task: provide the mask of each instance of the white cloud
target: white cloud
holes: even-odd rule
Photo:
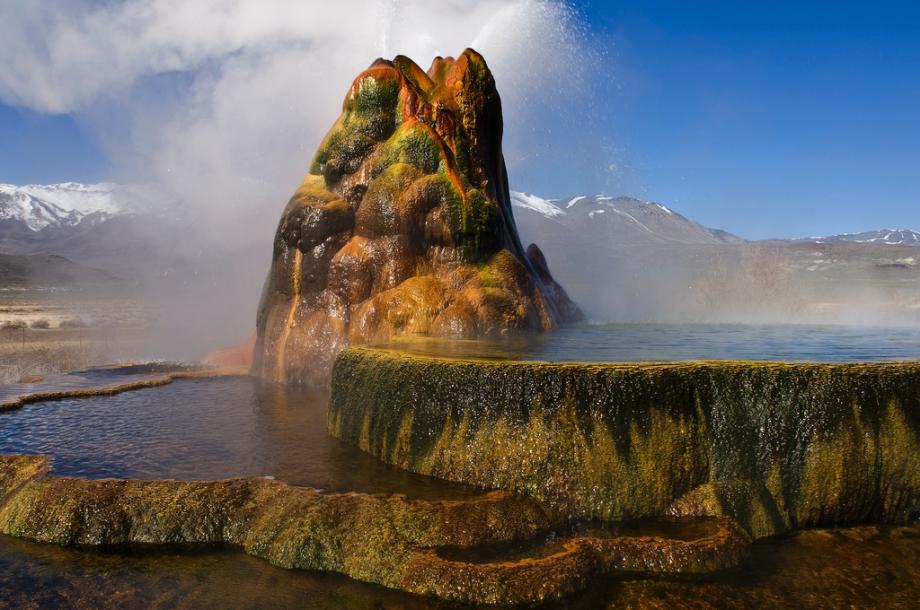
[[[379,55],[407,54],[425,68],[435,55],[455,55],[468,45],[482,52],[494,71],[505,104],[509,145],[514,147],[515,135],[531,132],[540,113],[562,111],[570,98],[584,94],[587,50],[570,9],[555,0],[478,0],[466,1],[394,0],[377,2],[274,0],[133,0],[103,3],[86,0],[40,0],[23,3],[12,1],[0,8],[0,36],[5,50],[0,65],[0,100],[44,112],[77,114],[93,127],[109,148],[118,169],[132,178],[155,181],[203,205],[257,206],[290,192],[307,166],[312,151],[337,114],[349,81]]]
[[[482,52],[494,73],[505,108],[505,151],[513,176],[516,164],[539,163],[552,168],[551,144],[570,156],[580,148],[564,139],[575,130],[558,128],[567,120],[584,120],[591,112],[589,88],[597,61],[571,9],[560,0],[395,0],[371,2],[345,0],[0,0],[0,101],[44,112],[73,114],[100,139],[115,167],[114,180],[155,183],[198,213],[193,251],[206,250],[211,243],[238,244],[243,251],[263,252],[268,263],[272,233],[284,204],[304,175],[317,144],[337,116],[351,80],[378,56],[409,55],[425,69],[436,55],[456,55],[469,45]],[[233,278],[257,294],[260,278]]]

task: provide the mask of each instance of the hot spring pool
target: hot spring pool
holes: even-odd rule
[[[430,338],[409,338],[396,341],[386,346],[424,355],[448,355],[458,357],[503,358],[550,361],[633,362],[705,360],[743,360],[841,362],[913,360],[920,358],[920,327],[790,326],[623,324],[606,325],[584,325],[564,328],[550,334],[513,336],[499,340],[460,341]]]
[[[332,491],[397,492],[420,498],[467,496],[477,490],[414,474],[384,464],[369,455],[326,434],[327,393],[284,389],[243,376],[205,379],[181,379],[164,386],[114,395],[36,403],[0,416],[0,453],[51,454],[55,473],[92,478],[119,478],[208,480],[244,476],[272,476],[291,484],[316,487]],[[501,340],[482,341],[406,338],[390,345],[412,353],[471,357],[558,361],[651,361],[705,359],[810,360],[827,362],[905,360],[920,357],[920,328],[809,326],[661,325],[587,325],[563,329],[549,335],[520,335]],[[124,382],[167,371],[168,367],[133,366],[110,370],[93,370],[79,374],[80,387]]]
[[[125,392],[121,394],[35,403],[9,413],[0,413],[0,453],[46,454],[53,457],[53,469],[56,474],[93,478],[125,478],[207,480],[247,476],[271,476],[293,485],[316,487],[332,491],[397,492],[420,498],[449,498],[478,493],[474,489],[407,472],[382,463],[371,456],[326,434],[327,393],[285,390],[248,377],[223,377],[207,379],[179,379],[168,385]]]
[[[35,403],[0,415],[0,453],[51,454],[55,473],[91,478],[119,478],[208,480],[242,476],[272,476],[289,483],[336,491],[397,492],[424,499],[470,497],[480,490],[410,473],[388,465],[326,434],[327,394],[279,389],[245,376],[180,380],[164,386],[106,396]],[[329,574],[282,570],[240,553],[217,548],[181,549],[121,549],[77,551],[0,536],[0,567],[6,576],[0,586],[0,605],[45,605],[137,607],[296,607],[415,608],[458,607]],[[901,528],[877,527],[808,531],[756,542],[740,567],[704,576],[672,578],[615,577],[596,583],[595,587],[566,601],[562,606],[587,608],[632,605],[663,608],[687,605],[744,607],[909,606],[918,596],[916,562],[903,560],[920,552],[920,529],[915,525]],[[396,344],[409,352],[541,360],[633,361],[712,359],[802,360],[835,362],[915,359],[920,353],[920,329],[818,327],[640,326],[571,327],[553,335],[490,342],[407,340]],[[113,373],[90,373],[88,381],[112,382]],[[122,375],[143,375],[144,371],[127,370]]]

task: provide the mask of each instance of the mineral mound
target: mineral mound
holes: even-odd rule
[[[308,174],[285,208],[274,241],[273,260],[258,313],[254,373],[283,384],[313,385],[326,382],[335,355],[346,345],[383,342],[400,333],[471,338],[522,330],[549,331],[582,315],[550,274],[545,259],[535,244],[523,249],[512,217],[507,176],[502,151],[502,112],[495,82],[482,56],[468,48],[459,58],[436,58],[426,73],[407,57],[376,61],[355,79],[344,101],[342,113],[317,150]]]

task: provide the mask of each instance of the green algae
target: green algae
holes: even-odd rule
[[[412,165],[405,163],[398,162],[389,165],[369,187],[355,215],[361,227],[357,234],[364,236],[387,235],[397,234],[400,228],[400,220],[403,215],[400,211],[400,206],[404,191],[408,188],[411,183],[421,177],[421,173]]]
[[[538,271],[532,260],[543,260],[538,249],[525,251],[514,224],[501,145],[503,127],[500,97],[482,56],[468,48],[458,58],[435,58],[427,74],[407,57],[376,61],[353,81],[339,116],[314,155],[309,172],[284,211],[276,233],[271,266],[257,314],[253,372],[274,382],[326,386],[334,356],[344,345],[379,342],[404,333],[420,332],[465,337],[496,335],[519,329],[550,331],[582,316],[542,262]],[[444,280],[437,290],[419,291],[419,278]]]
[[[481,258],[487,253],[494,252],[501,239],[501,219],[495,206],[491,205],[478,189],[470,189],[467,193],[467,204],[463,209],[462,214],[452,217],[456,243],[463,249],[466,260],[481,262]]]
[[[334,366],[328,430],[334,435],[402,468],[457,481],[522,492],[564,515],[619,520],[670,514],[720,515],[734,518],[755,538],[795,528],[871,521],[904,523],[920,507],[920,365],[909,363],[829,365],[734,362],[666,364],[556,364],[438,359],[356,347],[342,353]]]
[[[383,167],[395,163],[406,163],[417,168],[426,174],[444,173],[445,168],[442,159],[442,150],[433,138],[430,128],[417,121],[413,121],[404,124],[383,144],[378,154],[376,164]]]
[[[399,97],[400,83],[395,78],[376,78],[369,76],[360,80],[350,96],[345,101],[343,111],[346,114],[352,113],[361,114],[379,112],[391,112],[396,105]]]
[[[460,549],[512,544],[540,537],[559,524],[532,501],[503,492],[490,492],[471,499],[435,501],[411,500],[399,494],[324,493],[310,488],[291,487],[275,480],[253,478],[207,481],[90,480],[47,475],[48,459],[41,456],[4,455],[0,457],[0,533],[60,545],[101,546],[140,544],[155,545],[230,544],[280,567],[341,572],[353,578],[421,594],[474,603],[532,603],[555,599],[584,587],[592,576],[621,569],[667,573],[710,571],[738,564],[747,542],[726,520],[712,520],[693,539],[666,539],[653,536],[614,536],[580,535],[553,542],[539,558],[498,559],[483,563],[442,556],[438,549]]]
[[[47,459],[40,456],[0,456],[0,533],[64,545],[104,546],[135,543],[153,544],[220,543],[239,545],[247,552],[281,567],[338,571],[358,579],[428,594],[431,584],[416,580],[409,572],[414,557],[424,549],[444,545],[463,546],[530,538],[551,523],[536,505],[502,492],[489,493],[469,500],[439,501],[409,500],[400,495],[326,494],[313,489],[292,487],[269,479],[237,479],[207,482],[108,480],[97,481],[46,475]]]
[[[401,83],[394,79],[368,76],[357,83],[343,104],[343,114],[324,139],[314,157],[310,167],[311,174],[324,176],[327,186],[338,182],[342,176],[356,171],[367,154],[379,141],[386,140],[394,131],[401,115],[397,108]]]

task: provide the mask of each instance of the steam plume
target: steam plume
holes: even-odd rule
[[[203,295],[187,296],[182,316],[189,321],[177,333],[186,337],[212,326],[211,339],[232,328],[235,334],[223,343],[251,332],[256,301],[270,259],[272,235],[282,207],[301,180],[315,148],[337,115],[350,80],[378,56],[409,55],[425,66],[436,55],[456,55],[469,45],[484,54],[495,76],[505,109],[505,149],[511,175],[526,167],[545,173],[558,170],[556,152],[582,166],[590,161],[572,158],[571,150],[585,150],[579,139],[597,137],[583,122],[593,115],[591,100],[597,56],[572,8],[559,0],[407,0],[312,2],[300,0],[214,0],[206,3],[177,0],[42,0],[19,2],[1,1],[0,34],[4,49],[0,63],[0,101],[46,113],[74,114],[101,143],[114,165],[114,180],[152,184],[163,190],[165,200],[181,201],[195,233],[180,241],[187,257],[199,261],[197,272],[208,302],[222,301],[222,307],[195,310],[190,306]]]

